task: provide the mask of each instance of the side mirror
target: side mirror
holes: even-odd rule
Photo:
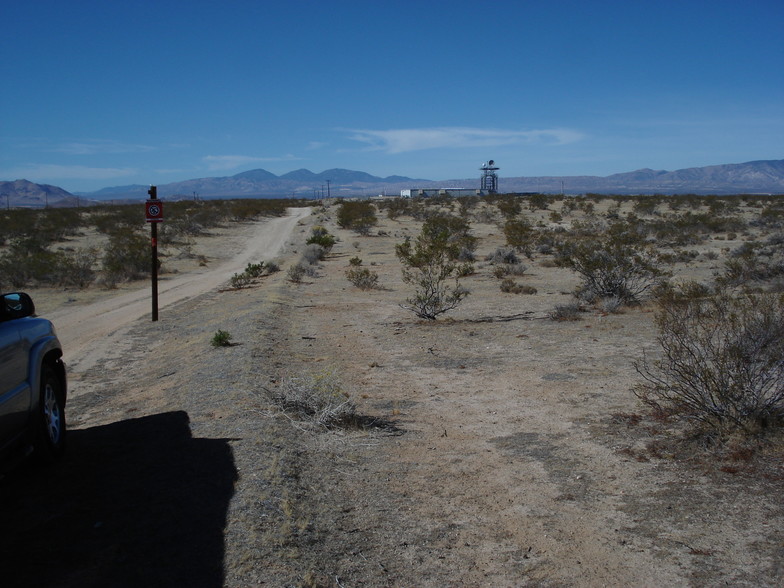
[[[35,312],[35,307],[31,297],[28,294],[21,292],[3,294],[0,298],[0,321],[5,321],[32,316]]]

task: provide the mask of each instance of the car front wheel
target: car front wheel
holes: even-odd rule
[[[53,368],[45,364],[42,369],[40,395],[38,415],[39,427],[38,435],[37,452],[43,461],[51,462],[61,457],[65,449],[66,429],[65,411],[62,401],[61,384]]]

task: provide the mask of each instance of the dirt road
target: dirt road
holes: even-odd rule
[[[56,324],[57,331],[67,355],[69,371],[73,373],[83,372],[93,366],[115,342],[122,329],[137,319],[151,314],[151,294],[149,286],[76,308],[64,308],[46,316]],[[287,216],[269,218],[255,224],[254,229],[242,248],[228,260],[216,267],[193,273],[161,277],[158,285],[160,310],[170,305],[208,292],[227,282],[233,274],[240,272],[251,262],[269,260],[279,252],[296,223],[310,214],[309,208],[290,209]]]

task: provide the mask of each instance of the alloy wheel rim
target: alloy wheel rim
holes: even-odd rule
[[[47,431],[50,441],[54,444],[58,444],[61,434],[61,416],[59,404],[53,387],[47,383],[44,393],[44,415]]]

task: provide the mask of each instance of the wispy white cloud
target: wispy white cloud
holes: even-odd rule
[[[111,154],[138,153],[152,151],[156,149],[151,146],[127,143],[111,140],[97,140],[89,139],[87,140],[66,142],[53,146],[49,151],[71,155],[88,155]]]
[[[137,170],[130,168],[112,168],[92,167],[76,165],[38,164],[31,164],[5,169],[0,169],[0,178],[26,179],[38,182],[68,180],[105,180],[126,177],[136,174]]]
[[[438,127],[434,128],[376,130],[360,129],[349,130],[350,138],[356,141],[367,144],[369,149],[385,151],[390,154],[437,148],[486,147],[520,144],[540,144],[561,145],[576,142],[583,138],[583,134],[575,130],[556,128],[519,131],[464,127]]]
[[[293,155],[289,154],[281,157],[256,157],[240,155],[223,155],[215,156],[211,155],[203,157],[202,161],[206,164],[209,171],[230,170],[249,165],[268,162],[291,161],[299,159]]]

